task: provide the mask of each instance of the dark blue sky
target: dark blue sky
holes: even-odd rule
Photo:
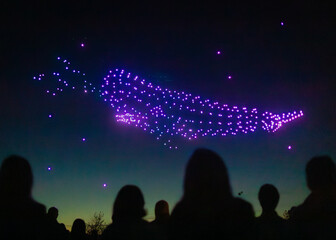
[[[335,159],[336,153],[335,59],[333,10],[331,1],[322,3],[307,0],[303,3],[265,3],[261,1],[253,4],[228,3],[219,5],[173,4],[169,3],[133,4],[110,3],[106,4],[60,3],[54,4],[38,2],[17,6],[5,6],[5,13],[2,17],[2,39],[0,65],[0,159],[14,153],[26,157],[32,164],[35,178],[34,197],[48,207],[57,206],[60,211],[59,221],[69,225],[77,216],[87,220],[96,211],[103,211],[108,222],[111,216],[111,206],[118,190],[125,184],[136,184],[141,188],[145,196],[149,219],[154,216],[153,206],[157,200],[167,199],[172,208],[181,196],[184,167],[188,158],[196,147],[207,147],[219,152],[228,167],[234,194],[243,191],[242,197],[252,203],[258,216],[260,212],[257,196],[258,189],[264,182],[277,185],[281,195],[278,213],[300,203],[308,194],[304,177],[304,165],[313,155],[328,154]],[[36,82],[31,78],[38,73],[54,71],[57,56],[65,57],[85,72],[93,83],[100,84],[108,69],[122,67],[164,87],[186,91],[232,105],[244,105],[274,112],[284,112],[302,109],[305,113],[304,117],[287,125],[274,134],[259,131],[251,135],[209,138],[188,142],[183,139],[179,140],[180,150],[171,151],[153,137],[139,129],[117,123],[114,118],[114,110],[102,102],[97,95],[85,95],[72,92],[53,98],[46,96],[45,91],[51,82]],[[52,171],[47,171],[48,166],[52,166]],[[83,41],[86,47],[79,47]],[[101,186],[107,182],[107,189]],[[54,117],[48,119],[50,112]],[[82,142],[84,136],[88,141]]]

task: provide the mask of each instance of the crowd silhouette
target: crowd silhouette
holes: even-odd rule
[[[51,240],[55,239],[55,240],[59,239],[63,239],[67,237],[68,233],[64,224],[58,223],[57,219],[58,215],[58,210],[56,207],[52,207],[48,209],[48,210],[46,218],[46,226],[49,238]]]
[[[85,221],[77,218],[73,223],[71,231],[66,230],[65,226],[57,221],[58,211],[57,207],[51,207],[46,213],[46,207],[32,198],[33,175],[29,162],[25,159],[17,155],[10,156],[3,161],[0,170],[0,239],[46,239],[85,240],[94,239],[111,240],[156,239],[160,240],[223,239],[256,239],[260,240],[273,239],[336,239],[336,166],[329,156],[320,156],[312,158],[306,165],[306,179],[307,185],[311,192],[301,205],[293,207],[288,213],[288,219],[281,218],[275,211],[280,198],[279,192],[273,184],[265,184],[259,189],[258,197],[262,210],[261,216],[256,218],[252,205],[243,199],[233,196],[227,169],[223,160],[217,153],[207,149],[197,149],[190,158],[186,166],[183,187],[183,195],[169,215],[169,204],[164,200],[158,201],[155,206],[155,220],[150,223],[143,219],[146,215],[144,197],[140,189],[133,185],[126,185],[120,189],[113,204],[112,223],[106,227],[102,234],[87,234]]]

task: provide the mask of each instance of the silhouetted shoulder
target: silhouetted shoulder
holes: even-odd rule
[[[46,215],[46,206],[34,200],[31,200],[30,202],[30,206],[32,210],[37,217],[43,217],[43,219]]]
[[[306,166],[306,173],[307,187],[311,190],[311,194],[307,197],[303,203],[291,211],[290,222],[290,230],[292,235],[297,239],[336,239],[336,167],[330,156],[319,156],[311,159]]]
[[[311,220],[318,219],[327,221],[330,220],[336,221],[336,197],[334,196],[322,196],[312,193],[306,199],[303,203],[296,208],[293,214],[293,219],[296,220]]]
[[[239,198],[232,198],[222,202],[213,203],[213,205],[203,206],[201,209],[183,201],[179,202],[175,207],[171,215],[169,230],[169,239],[217,239],[221,238],[226,239],[237,239],[244,238],[252,239],[256,236],[254,212],[251,204],[244,200]]]
[[[0,169],[0,235],[1,239],[45,239],[46,207],[32,199],[31,195],[33,183],[33,176],[31,167],[28,161],[23,157],[12,155],[5,159],[2,163]]]
[[[257,232],[256,226],[254,209],[250,203],[240,198],[233,198],[232,203],[228,205],[227,212],[229,212],[229,219],[232,230],[231,230],[234,234],[238,234],[239,238],[244,239],[255,239]]]
[[[183,204],[181,201],[177,203],[173,209],[171,215],[171,217],[175,217],[180,215],[183,211],[181,211],[185,208],[183,208]]]
[[[184,223],[184,222],[188,222],[188,218],[193,219],[193,215],[197,214],[187,205],[184,202],[180,201],[175,206],[171,214],[170,223],[170,228],[169,226],[170,231],[175,231],[175,228]]]
[[[275,213],[273,216],[268,216],[266,219],[264,216],[260,216],[256,218],[256,222],[259,223],[257,224],[270,221],[279,223],[280,224],[285,224],[286,220],[281,217]]]
[[[150,224],[146,221],[142,219],[146,214],[144,207],[145,203],[143,195],[141,191],[137,186],[131,185],[126,185],[120,189],[117,195],[113,205],[112,224],[107,227],[103,234],[102,239],[114,239],[112,240],[125,239],[131,240],[136,239],[142,239],[147,240],[152,239],[150,229]]]
[[[248,202],[240,198],[233,198],[232,201],[232,206],[234,210],[238,212],[238,216],[242,217],[243,218],[250,219],[254,219],[254,211],[252,205]]]
[[[101,237],[102,240],[119,239],[126,239],[131,240],[135,239],[144,240],[153,239],[152,237],[150,224],[146,221],[145,220],[141,220],[136,222],[122,223],[113,223],[107,226],[103,233]]]
[[[42,239],[46,236],[46,207],[43,205],[31,199],[26,200],[7,203],[2,202],[0,218],[1,223],[0,230],[2,234],[1,239]]]
[[[222,206],[215,209],[216,211],[216,215],[221,218],[240,218],[238,219],[244,218],[252,220],[254,219],[254,211],[252,205],[248,202],[240,198],[231,198],[233,199],[229,199],[222,203]],[[185,217],[189,216],[192,220],[197,214],[201,214],[201,212],[195,212],[194,209],[198,206],[192,206],[192,202],[188,204],[183,201],[177,203],[173,211],[171,216],[174,220],[174,221],[181,217],[185,218]],[[213,206],[209,206],[209,208],[213,208]],[[205,212],[209,213],[209,211]]]

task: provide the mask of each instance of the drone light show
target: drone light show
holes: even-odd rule
[[[119,69],[109,70],[107,75],[103,79],[103,83],[97,86],[88,81],[86,74],[77,69],[72,68],[70,62],[66,59],[59,57],[57,59],[63,66],[62,70],[48,74],[40,74],[32,79],[41,80],[47,78],[56,81],[58,85],[55,90],[47,89],[46,93],[51,96],[55,96],[61,93],[66,89],[77,90],[85,94],[93,93],[97,93],[101,99],[115,109],[115,117],[117,122],[140,128],[146,132],[155,136],[156,140],[162,140],[164,145],[172,149],[176,149],[179,147],[174,145],[174,139],[179,138],[183,138],[190,141],[203,137],[225,136],[252,133],[260,129],[273,133],[277,131],[287,123],[303,116],[303,110],[289,112],[275,113],[268,111],[260,111],[256,108],[248,108],[244,106],[238,106],[220,103],[216,101],[198,95],[194,95],[183,91],[178,91],[154,85],[146,80],[123,69]],[[86,141],[85,137],[81,141]],[[62,77],[66,76],[66,80]]]

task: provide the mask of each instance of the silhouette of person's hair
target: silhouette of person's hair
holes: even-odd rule
[[[109,239],[117,240],[120,239],[126,239],[130,240],[141,239],[145,240],[151,239],[151,233],[149,229],[149,223],[142,219],[146,214],[144,207],[145,202],[143,195],[141,191],[137,186],[131,185],[127,185],[122,187],[118,193],[113,206],[112,224],[109,225],[104,231],[102,235],[102,240]]]
[[[140,219],[146,215],[146,212],[144,208],[144,198],[141,191],[137,186],[131,185],[127,185],[123,187],[122,187],[120,191],[118,193],[115,202],[114,202],[112,219],[113,221],[117,221],[130,218],[140,218]]]
[[[280,196],[278,191],[277,188],[270,184],[264,184],[260,189],[258,194],[258,198],[263,211],[274,211],[276,207],[278,204]]]
[[[307,185],[311,191],[311,193],[302,204],[295,208],[291,212],[291,216],[289,219],[291,223],[291,235],[298,240],[299,238],[306,239],[336,239],[336,193],[336,168],[334,163],[329,156],[319,156],[311,159],[306,166],[306,177]]]
[[[169,206],[168,202],[164,200],[159,200],[155,205],[155,220],[151,222],[151,224],[152,230],[155,235],[155,239],[162,240],[166,240],[168,237],[168,225],[170,216],[169,213]]]
[[[161,219],[164,220],[168,218],[169,218],[169,206],[168,202],[164,200],[161,200],[157,202],[155,206],[155,220],[156,220],[160,221]]]
[[[0,171],[0,190],[3,195],[2,196],[17,198],[28,198],[31,196],[31,192],[33,183],[33,176],[31,168],[29,162],[25,159],[19,156],[13,155],[4,160],[1,166]]]
[[[220,156],[216,153],[210,150],[206,149],[197,149],[192,155],[187,164],[184,180],[184,193],[183,198],[189,199],[190,198],[196,201],[199,199],[203,199],[224,198],[232,196],[227,169],[225,165]]]
[[[330,157],[328,156],[322,156],[318,157],[313,158],[307,163],[306,168],[306,176],[307,184],[309,188],[312,192],[319,191],[330,191],[332,188],[335,192],[336,182],[336,168],[334,163]]]
[[[46,207],[32,199],[31,194],[33,182],[33,176],[31,167],[28,161],[23,157],[12,155],[5,159],[2,163],[0,170],[0,233],[1,239],[44,239],[47,235],[45,226],[46,226]]]
[[[172,212],[169,230],[169,235],[170,239],[218,239],[245,238],[254,239],[255,235],[253,231],[254,212],[251,205],[242,199],[232,197],[232,194],[227,169],[221,157],[216,153],[207,149],[197,149],[192,155],[187,164],[184,179],[184,192],[182,198],[177,204]]]
[[[70,235],[71,237],[71,239],[85,239],[87,238],[86,231],[86,225],[84,220],[78,218],[76,219],[75,219],[72,226]]]
[[[58,209],[55,207],[51,207],[48,209],[47,216],[52,219],[57,219],[58,215]]]

